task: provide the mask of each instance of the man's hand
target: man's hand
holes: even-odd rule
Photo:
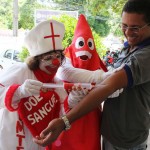
[[[32,140],[39,145],[44,147],[50,144],[55,141],[60,134],[65,128],[65,125],[62,119],[60,118],[58,118],[53,120],[49,123],[48,127],[41,132],[40,136],[37,136],[37,137]]]

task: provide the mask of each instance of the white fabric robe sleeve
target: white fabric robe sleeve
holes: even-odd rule
[[[56,75],[58,78],[64,81],[70,82],[85,83],[100,83],[103,79],[105,77],[106,73],[102,70],[91,71],[83,69],[73,67],[71,64],[69,59],[67,57],[66,60],[64,64],[60,67],[59,68]]]
[[[11,86],[15,84],[16,85],[21,85],[25,80],[26,79],[31,78],[35,78],[32,72],[28,69],[26,64],[18,64],[13,66],[12,66],[6,70],[2,70],[0,73],[0,108],[6,107],[5,106],[5,100],[6,94],[8,90],[10,87]],[[17,103],[17,101],[12,102],[15,106]]]

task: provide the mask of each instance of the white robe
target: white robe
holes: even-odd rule
[[[32,79],[37,80],[34,74],[31,70],[29,70],[26,64],[18,64],[13,66],[7,70],[4,70],[0,71],[0,150],[42,150],[46,149],[42,147],[33,142],[32,138],[33,138],[30,132],[20,119],[17,112],[12,112],[8,111],[5,105],[5,97],[7,92],[9,88],[12,84],[20,84],[20,85],[27,79]],[[56,92],[59,95],[61,100],[60,100],[62,103],[64,99],[67,95],[65,91],[61,89],[56,89],[55,93]]]

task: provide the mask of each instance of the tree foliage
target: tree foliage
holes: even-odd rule
[[[12,22],[13,15],[13,11],[12,7],[13,9],[13,4],[12,0],[0,0],[0,28],[5,28],[12,29],[12,23],[13,21]]]
[[[22,47],[22,51],[18,54],[18,56],[23,63],[29,55],[29,52],[27,48],[26,47]]]
[[[26,0],[20,8],[20,15],[19,24],[19,28],[30,29],[33,27],[34,23],[34,9],[36,4],[36,0],[27,0],[27,2]]]
[[[37,0],[21,0],[24,1],[20,7],[19,11],[20,10],[19,28],[27,29],[31,29],[34,25],[35,16],[34,15],[36,9],[48,9],[49,7],[41,5],[42,4],[37,3]]]
[[[113,0],[52,0],[62,6],[62,8],[66,7],[63,5],[66,5],[69,10],[79,10],[79,13],[81,13],[85,14],[88,18],[90,24],[96,31],[101,36],[107,36],[110,31],[116,35],[120,36],[121,35],[122,35],[118,27],[120,21],[122,8],[124,4],[127,0],[117,0],[119,1]]]
[[[35,9],[64,10],[75,11],[73,10],[79,11],[79,15],[80,14],[82,13],[86,15],[89,22],[90,26],[94,28],[97,33],[101,36],[105,36],[108,35],[109,31],[110,31],[118,35],[120,32],[114,29],[114,26],[119,23],[120,13],[121,15],[121,11],[123,4],[128,0],[117,0],[119,1],[113,0],[20,0],[18,1],[19,5],[19,28],[27,29],[31,29],[34,25],[34,13]],[[13,19],[13,0],[0,0],[1,4],[0,9],[0,20],[1,18],[0,27],[3,28],[7,28],[12,29]],[[41,1],[41,3],[38,2]]]

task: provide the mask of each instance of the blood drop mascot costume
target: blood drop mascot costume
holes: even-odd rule
[[[39,24],[29,32],[25,39],[25,45],[28,49],[32,58],[34,58],[34,61],[38,61],[38,65],[36,65],[34,70],[30,69],[27,63],[23,63],[12,66],[6,70],[2,70],[0,73],[0,150],[44,150],[45,148],[38,145],[32,141],[33,136],[37,136],[48,124],[52,119],[61,115],[60,108],[60,104],[67,95],[66,91],[61,89],[56,89],[52,91],[41,91],[42,83],[55,83],[60,82],[56,79],[55,74],[62,61],[62,40],[64,35],[65,29],[63,24],[54,20],[49,21],[45,21]]]
[[[60,67],[57,73],[57,76],[62,80],[69,82],[76,82],[97,83],[101,81],[102,79],[103,73],[107,70],[103,63],[99,57],[96,51],[94,40],[91,30],[84,16],[85,15],[80,15],[77,24],[74,35],[74,38],[71,45],[65,50],[66,59],[66,63]],[[53,144],[53,146],[52,150],[67,150],[65,149],[72,150],[99,150],[101,149],[100,140],[100,122],[101,112],[98,108],[88,114],[75,122],[71,125],[71,129],[67,131],[62,132],[58,138]],[[79,100],[77,95],[76,94],[76,99],[73,99],[71,94],[65,102],[65,109],[66,113],[77,104]]]

